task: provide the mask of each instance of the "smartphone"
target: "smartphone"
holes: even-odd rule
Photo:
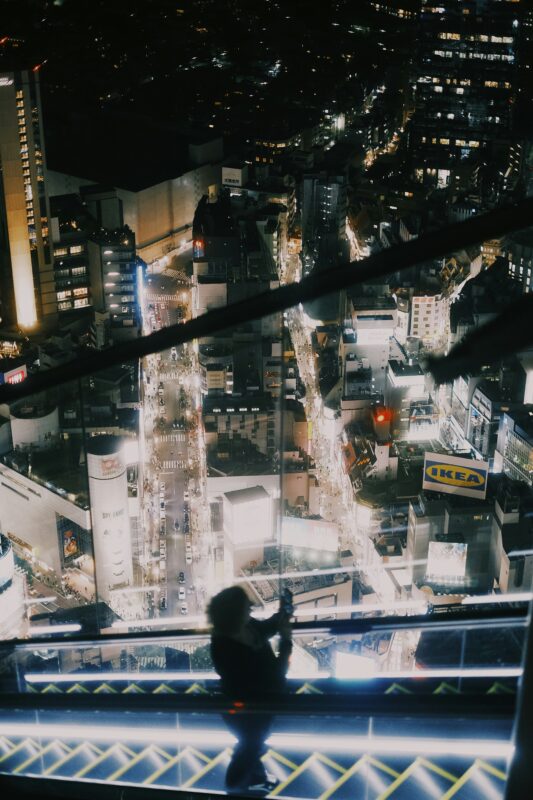
[[[286,616],[292,616],[294,612],[293,595],[291,591],[287,588],[282,591],[280,602],[280,608]]]

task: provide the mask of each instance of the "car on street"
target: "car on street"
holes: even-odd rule
[[[181,584],[185,583],[185,576],[183,571],[180,571],[178,575],[178,582]]]
[[[178,594],[178,598],[181,602],[182,601],[186,600],[186,592],[184,587],[180,587],[179,590]]]
[[[174,529],[175,531],[179,531],[180,527],[179,521],[176,518],[174,521]]]
[[[159,404],[160,406],[164,406],[165,405],[165,401],[163,397],[160,397],[159,400]]]
[[[191,565],[193,561],[192,557],[192,553],[193,552],[190,551],[186,552],[186,556],[185,560],[187,565]]]
[[[180,613],[183,615],[187,615],[188,613],[188,607],[187,603],[183,603],[180,608]]]
[[[160,601],[160,609],[162,610],[166,610],[167,606],[167,602],[165,597],[162,597]]]
[[[188,501],[189,499],[189,493],[188,491],[184,491],[183,497],[185,501]]]

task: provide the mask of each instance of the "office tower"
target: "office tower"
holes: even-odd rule
[[[140,316],[138,267],[135,248],[135,236],[129,227],[125,226],[113,231],[104,231],[88,241],[88,250],[92,304],[97,311],[109,312],[110,318],[110,332],[114,342],[130,338],[134,338],[139,334]]]
[[[44,178],[45,164],[44,143],[41,120],[38,71],[0,72],[0,274],[3,323],[15,324],[24,329],[31,329],[48,318],[56,316],[57,308],[50,251],[48,226],[49,214]]]
[[[346,218],[347,208],[347,191],[346,180],[343,175],[329,175],[325,173],[305,175],[303,180],[302,201],[302,239],[304,263],[304,273],[308,274],[315,266],[320,270],[336,265],[347,258]]]
[[[511,123],[518,24],[517,15],[518,4],[509,0],[423,0],[421,11],[416,91],[416,111],[410,128],[409,143],[414,174],[420,182],[444,188],[453,182],[455,186],[462,168],[476,165],[482,160],[504,159]]]

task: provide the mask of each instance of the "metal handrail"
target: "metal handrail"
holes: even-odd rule
[[[533,196],[514,204],[498,208],[460,223],[456,223],[428,233],[418,238],[370,256],[364,259],[310,275],[299,282],[261,293],[231,305],[215,309],[186,323],[169,326],[148,336],[119,344],[104,351],[96,351],[86,356],[29,377],[20,384],[7,384],[0,387],[0,403],[8,403],[47,389],[96,373],[101,370],[207,336],[220,332],[228,328],[268,316],[333,293],[413,266],[495,237],[530,226],[533,220]]]
[[[492,629],[504,627],[525,627],[527,623],[527,604],[520,602],[520,607],[483,610],[475,610],[475,606],[469,606],[467,612],[456,612],[440,615],[389,616],[342,620],[332,620],[325,623],[309,622],[295,622],[292,626],[294,635],[335,635],[339,636],[353,634],[387,633],[402,630],[419,630],[430,631],[480,629]],[[175,630],[131,632],[118,634],[71,635],[59,637],[57,635],[34,637],[30,639],[15,639],[0,641],[0,654],[16,650],[32,650],[38,647],[53,648],[74,648],[95,645],[101,646],[117,644],[130,645],[135,643],[160,642],[183,638],[190,640],[207,639],[210,635],[210,629],[188,629],[183,628]]]
[[[0,712],[13,709],[24,710],[54,711],[67,709],[73,712],[124,711],[142,711],[204,714],[219,713],[243,714],[266,713],[279,716],[298,715],[319,715],[352,716],[356,714],[372,715],[473,716],[508,716],[514,713],[516,698],[513,694],[492,694],[473,692],[459,695],[443,694],[394,694],[372,693],[365,684],[365,693],[291,694],[266,694],[261,698],[233,702],[221,695],[175,695],[147,694],[110,694],[86,695],[79,693],[62,694],[0,693]]]

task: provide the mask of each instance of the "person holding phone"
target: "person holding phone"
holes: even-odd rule
[[[208,616],[212,625],[211,654],[215,668],[220,677],[223,693],[234,703],[240,704],[255,700],[264,701],[269,693],[283,693],[286,689],[286,678],[292,646],[290,619],[292,612],[292,595],[284,593],[279,611],[267,620],[257,620],[250,616],[251,601],[242,587],[234,586],[223,590],[211,599],[208,609]],[[266,714],[238,713],[238,705],[234,712],[223,715],[226,724],[238,740],[226,773],[226,787],[233,792],[239,791],[265,793],[272,791],[278,781],[265,771],[261,758],[265,751],[265,741],[269,734],[273,719],[272,715]],[[276,634],[280,635],[279,653],[275,654],[269,641]]]

